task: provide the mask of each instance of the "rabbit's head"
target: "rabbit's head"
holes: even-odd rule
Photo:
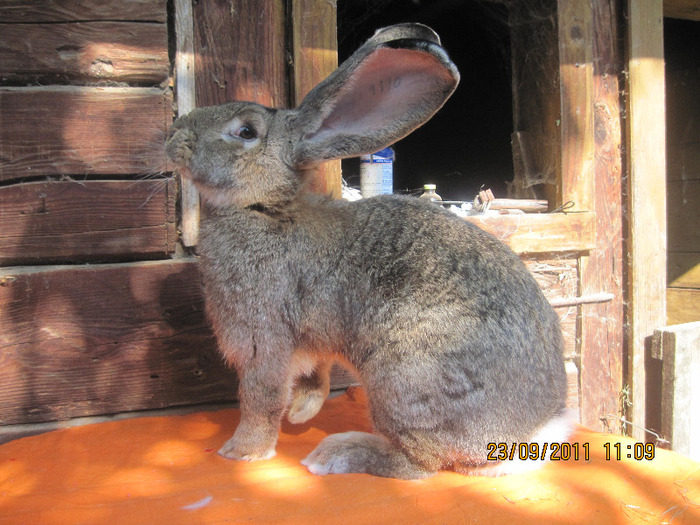
[[[441,107],[457,86],[459,73],[442,48],[438,36],[429,28],[419,24],[403,24],[381,29],[335,71],[308,94],[298,108],[291,110],[273,109],[247,102],[236,102],[196,109],[174,123],[166,147],[167,155],[183,174],[192,179],[204,198],[214,205],[243,207],[253,205],[274,206],[292,199],[302,185],[304,174],[326,160],[351,157],[375,152],[397,141],[428,120]]]

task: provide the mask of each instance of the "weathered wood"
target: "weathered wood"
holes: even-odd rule
[[[507,244],[517,253],[535,253],[580,252],[587,251],[595,247],[595,214],[587,212],[580,213],[521,214],[490,216],[470,216],[465,219],[494,235]]]
[[[631,419],[635,426],[631,434],[638,439],[644,439],[645,413],[645,387],[646,383],[645,358],[653,330],[665,325],[666,315],[666,223],[664,65],[663,40],[663,17],[661,0],[640,0],[628,3],[628,24],[627,45],[629,54],[628,145],[628,254],[628,364],[631,398]]]
[[[5,313],[0,318],[0,391],[0,423],[35,422],[106,413],[154,408],[191,403],[229,400],[235,398],[235,378],[222,364],[216,353],[214,340],[204,321],[204,304],[195,263],[190,260],[152,263],[0,270],[0,308]]]
[[[324,0],[300,0],[292,3],[291,20],[293,65],[292,97],[294,105],[298,105],[313,87],[328,76],[338,66],[337,39],[337,8],[335,3]],[[340,198],[342,192],[341,169],[341,161],[332,161],[322,165],[316,173],[311,184],[312,191]]]
[[[693,288],[700,289],[700,253],[689,253],[678,252],[674,253],[669,253],[668,262],[668,266],[669,286],[680,288]]]
[[[93,415],[195,404],[236,401],[236,375],[224,365],[204,315],[204,301],[195,258],[166,261],[103,265],[0,268],[0,379],[0,425],[48,421]],[[332,377],[333,389],[347,386],[355,380],[337,366]]]
[[[652,352],[654,358],[662,360],[662,409],[661,430],[662,436],[671,442],[672,449],[696,461],[700,461],[700,415],[700,384],[697,379],[700,374],[700,322],[695,322],[674,326],[669,326],[655,331]]]
[[[167,22],[166,0],[121,0],[117,2],[106,2],[99,0],[3,0],[0,4],[0,20],[4,23],[26,23],[80,21],[112,21],[116,20],[127,21],[158,22],[163,23]]]
[[[84,181],[36,182],[0,187],[0,266],[54,262],[78,262],[167,257],[174,252],[177,236],[175,223],[177,191],[175,181],[170,179],[133,181]]]
[[[589,184],[578,184],[574,195],[564,196],[563,200],[576,200],[596,214],[596,248],[580,259],[580,295],[611,294],[612,301],[582,306],[580,321],[581,383],[581,423],[592,429],[621,432],[619,423],[614,428],[609,417],[605,425],[602,419],[609,415],[620,417],[624,415],[620,401],[623,388],[624,266],[622,204],[622,141],[618,77],[622,71],[617,41],[619,32],[617,15],[618,1],[591,3],[592,40],[589,44],[595,59],[591,64],[592,81],[589,99],[593,128],[587,130],[589,138],[586,145],[594,148],[579,160],[583,165],[592,162],[588,156],[593,153],[591,178],[594,188]]]
[[[592,211],[592,197],[594,193],[593,161],[594,157],[593,112],[593,71],[592,48],[593,27],[591,2],[584,0],[558,0],[559,65],[561,112],[560,126],[561,140],[561,171],[558,186],[561,196],[557,202],[572,202],[572,209],[578,211]]]
[[[172,122],[172,97],[170,92],[154,88],[124,88],[57,86],[49,88],[0,88],[0,180],[5,180],[56,174],[147,174],[158,173],[165,170],[164,141],[165,132]]]
[[[671,287],[667,289],[667,323],[672,324],[682,324],[696,321],[700,321],[700,289],[688,288],[679,288]]]
[[[264,0],[256,3],[243,0],[231,0],[227,2],[198,2],[193,6],[196,62],[196,96],[197,106],[206,106],[237,100],[248,100],[268,106],[285,107],[289,105],[288,85],[286,75],[285,36],[285,2],[281,0]]]
[[[194,32],[192,6],[192,2],[188,0],[175,0],[175,17],[176,49],[175,65],[176,83],[175,88],[178,117],[187,114],[196,107],[195,74]],[[184,246],[191,247],[197,245],[200,219],[200,208],[199,195],[194,185],[189,179],[181,177],[180,181],[181,185],[181,238]]]
[[[700,21],[700,2],[697,0],[663,0],[663,16],[671,18],[676,18]]]
[[[4,24],[0,33],[0,77],[4,84],[93,83],[104,81],[157,85],[167,80],[169,72],[167,25],[162,23],[83,22],[62,24]]]

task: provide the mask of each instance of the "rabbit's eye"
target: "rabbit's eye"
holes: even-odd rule
[[[257,134],[255,130],[251,127],[247,125],[243,125],[237,129],[234,133],[235,136],[239,137],[244,140],[251,140],[257,138]]]

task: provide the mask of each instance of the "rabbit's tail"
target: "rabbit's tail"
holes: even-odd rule
[[[399,449],[395,447],[384,437],[373,434],[352,431],[343,433],[333,434],[325,438],[302,462],[313,474],[322,475],[334,473],[367,473],[377,476],[404,479],[417,479],[432,476],[436,472],[428,470],[414,462]]]
[[[571,446],[567,441],[572,434],[577,417],[575,410],[570,409],[553,418],[539,429],[527,443],[506,443],[507,454],[512,457],[494,464],[484,466],[470,471],[468,473],[494,477],[509,474],[516,474],[536,470],[540,468],[549,460],[553,458],[560,459],[562,450],[570,450]],[[511,453],[511,447],[514,447]]]

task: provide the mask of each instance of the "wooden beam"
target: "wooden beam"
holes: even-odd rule
[[[174,252],[177,235],[175,224],[176,192],[175,181],[171,179],[132,181],[65,181],[25,183],[0,187],[0,265],[12,265],[40,263],[103,261],[143,258],[167,258]]]
[[[175,24],[176,42],[175,75],[176,80],[175,89],[178,116],[182,116],[193,110],[196,106],[194,32],[192,5],[191,0],[175,0]],[[199,195],[193,183],[188,179],[180,177],[181,193],[181,222],[180,227],[182,243],[189,248],[198,244],[200,216],[200,206]]]
[[[645,386],[646,382],[645,359],[649,352],[653,331],[666,324],[666,162],[665,151],[665,99],[663,33],[663,13],[661,0],[639,0],[628,4],[628,24],[627,45],[629,53],[628,139],[628,243],[628,345],[627,352],[631,401],[630,418],[635,425],[631,434],[638,439],[644,439],[646,400]]]
[[[696,0],[663,0],[663,15],[666,17],[700,21],[700,1]]]
[[[569,162],[573,161],[574,173],[588,170],[587,179],[575,181],[564,176],[566,183],[562,200],[575,200],[596,214],[596,247],[580,259],[580,293],[584,296],[606,293],[612,297],[611,301],[581,306],[579,324],[581,404],[581,423],[592,429],[620,432],[619,418],[624,415],[621,404],[623,385],[623,342],[624,330],[623,307],[624,300],[623,277],[624,262],[622,244],[622,142],[618,77],[621,73],[622,63],[617,45],[618,35],[617,1],[607,2],[594,2],[577,16],[590,16],[590,29],[586,33],[588,37],[586,54],[590,57],[585,78],[587,93],[579,103],[586,103],[585,118],[569,125],[585,128],[586,138],[579,143],[579,149],[562,153]],[[568,142],[577,140],[572,135]]]
[[[258,2],[243,0],[231,0],[226,2],[196,2],[193,7],[196,62],[195,67],[196,106],[208,106],[236,100],[252,101],[271,107],[288,107],[289,96],[286,65],[287,61],[285,46],[285,0],[262,0]]]
[[[55,86],[23,88],[0,88],[0,181],[47,175],[103,174],[108,175],[134,174],[149,175],[165,171],[164,139],[166,131],[172,122],[172,98],[170,92],[157,88],[133,88]]]
[[[167,19],[166,0],[121,0],[117,2],[106,2],[99,0],[15,0],[0,2],[0,20],[5,23],[39,23],[77,21],[136,21],[165,23]]]
[[[167,81],[169,73],[168,42],[167,25],[163,23],[135,22],[111,22],[85,22],[50,24],[4,24],[0,36],[0,75],[4,83],[16,85],[115,82],[158,85]]]
[[[700,373],[700,321],[655,330],[653,340],[652,357],[662,361],[662,384],[661,433],[664,438],[670,441],[672,449],[696,461],[700,461],[700,407],[700,385],[697,380]]]
[[[294,0],[291,11],[292,53],[293,80],[292,78],[293,105],[298,105],[312,88],[337,68],[338,64],[337,41],[337,8],[335,3],[324,0]],[[342,192],[341,165],[340,161],[330,161],[320,167],[312,182],[312,191],[340,198]]]
[[[540,253],[583,252],[595,248],[595,214],[588,212],[581,213],[521,214],[490,216],[472,216],[465,219],[492,234],[510,246],[516,253],[525,254]]]
[[[196,258],[121,264],[0,268],[0,398],[0,425],[62,420],[76,417],[197,404],[231,402],[237,399],[237,380],[234,372],[227,368],[218,352],[215,339],[208,326]],[[339,388],[355,382],[345,371],[335,368],[332,377],[332,388]]]

